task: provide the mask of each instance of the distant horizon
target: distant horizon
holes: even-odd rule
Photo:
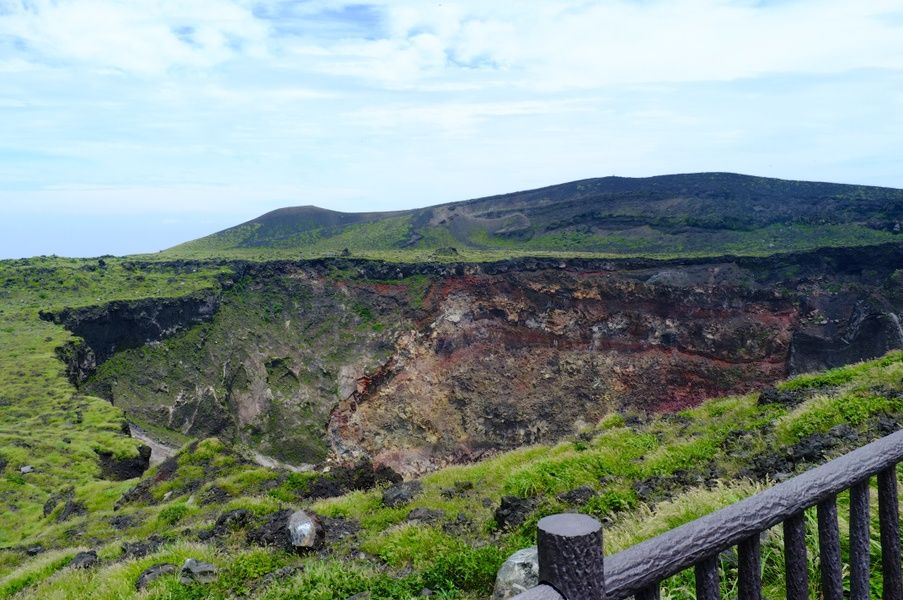
[[[903,181],[903,7],[893,0],[853,3],[846,0],[592,0],[576,3],[541,0],[520,3],[311,0],[204,0],[185,4],[152,0],[13,0],[0,7],[0,257],[62,254],[74,256],[152,252],[285,206],[312,205],[347,212],[408,209],[615,173],[628,177],[708,171],[749,173],[792,180],[832,181],[900,188]]]

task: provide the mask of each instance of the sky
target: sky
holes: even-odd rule
[[[606,175],[641,176],[681,172],[728,171],[775,177],[903,187],[903,0],[568,0],[463,1],[391,0],[352,3],[328,0],[0,0],[0,258],[52,254],[75,256],[152,252],[243,222],[278,207],[311,204],[342,211],[403,209]]]

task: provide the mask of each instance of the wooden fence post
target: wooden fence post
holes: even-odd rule
[[[567,600],[603,600],[605,596],[601,523],[594,518],[584,514],[566,513],[549,516],[539,520],[537,538],[540,582],[552,586]]]

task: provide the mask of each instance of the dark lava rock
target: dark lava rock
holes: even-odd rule
[[[320,477],[310,482],[305,490],[298,495],[302,498],[308,499],[331,498],[340,496],[345,493],[345,489],[341,483],[330,477]]]
[[[503,496],[501,500],[500,506],[496,509],[494,517],[495,521],[501,529],[507,529],[519,525],[525,521],[527,517],[531,514],[537,505],[537,500],[530,498],[523,498],[512,496]]]
[[[780,404],[788,407],[792,407],[802,403],[806,398],[806,394],[800,390],[779,390],[772,386],[762,389],[757,402],[759,405],[774,404]]]
[[[202,494],[199,501],[201,505],[218,504],[222,504],[228,501],[232,496],[224,489],[218,486],[212,486]]]
[[[290,535],[288,531],[288,519],[292,512],[291,510],[282,510],[271,514],[265,523],[255,530],[248,533],[247,538],[249,542],[260,546],[281,548],[290,551],[292,548]]]
[[[214,582],[217,577],[217,568],[212,564],[187,558],[180,571],[180,582],[183,584],[189,584],[193,583],[208,584]]]
[[[356,534],[360,531],[360,525],[357,521],[348,519],[320,517],[321,524],[324,531],[324,543],[330,545],[338,541]]]
[[[81,552],[75,555],[75,557],[66,565],[71,568],[82,569],[86,569],[95,566],[98,562],[98,558],[95,551],[91,550],[92,551]]]
[[[145,570],[138,578],[135,585],[136,591],[140,592],[154,581],[163,576],[176,573],[179,569],[176,565],[169,563],[161,563],[152,566]]]
[[[663,478],[658,476],[652,476],[645,479],[638,481],[633,485],[633,489],[640,501],[645,502],[649,502],[657,498],[659,490],[663,487]]]
[[[429,523],[434,523],[444,518],[445,514],[444,511],[438,509],[422,508],[415,508],[407,516],[407,520],[412,522]]]
[[[889,416],[883,414],[879,416],[877,421],[872,429],[876,431],[881,437],[888,435],[897,431],[901,428],[901,424]]]
[[[834,427],[825,434],[813,434],[801,440],[783,452],[766,453],[753,458],[751,467],[743,471],[740,475],[763,480],[767,478],[774,481],[782,481],[790,477],[799,466],[822,461],[828,454],[841,449],[851,448],[860,444],[860,434],[846,423]]]
[[[63,492],[51,495],[43,506],[43,516],[46,517],[52,513],[60,502],[72,497],[73,491],[71,489]]]
[[[272,514],[263,525],[248,534],[248,542],[261,546],[279,548],[290,552],[308,550],[319,546],[325,537],[325,533],[318,516],[311,512],[301,511],[282,510]]]
[[[828,434],[834,438],[839,443],[853,444],[859,441],[859,433],[848,424],[844,423],[833,427],[829,430]]]
[[[43,546],[38,545],[26,548],[26,554],[29,556],[35,556],[44,552]]]
[[[63,522],[75,516],[87,514],[87,508],[81,503],[68,498],[56,519],[57,522]]]
[[[449,499],[459,496],[473,489],[473,483],[470,481],[458,481],[454,483],[453,487],[444,489],[440,492],[443,497]]]
[[[112,452],[106,451],[96,451],[99,457],[99,461],[101,469],[101,476],[106,479],[117,481],[122,481],[139,477],[149,468],[151,453],[151,448],[145,445],[141,445],[138,449],[139,454],[137,457],[121,458],[115,457]]]
[[[248,510],[242,509],[236,509],[222,514],[218,518],[213,528],[213,535],[218,536],[226,535],[231,532],[246,527],[252,521],[253,515]]]
[[[837,441],[832,435],[813,434],[790,447],[788,454],[793,463],[807,462],[811,462],[822,459],[826,453],[837,445]]]
[[[342,495],[350,491],[371,489],[380,484],[401,482],[403,477],[387,466],[375,467],[370,460],[364,459],[354,465],[334,467],[330,472],[323,474],[309,483],[306,488],[299,493],[300,498],[310,499],[334,497]]]
[[[157,551],[164,541],[163,538],[157,535],[152,535],[145,541],[129,542],[125,542],[121,545],[123,558],[141,558],[149,555]]]
[[[582,486],[556,496],[558,500],[567,504],[574,505],[583,505],[598,494],[596,492],[592,487],[586,486]]]
[[[6,459],[2,456],[0,456],[0,473],[1,475],[4,471],[8,463],[7,459]]]
[[[422,491],[422,485],[420,481],[416,480],[412,481],[399,483],[388,488],[383,492],[382,500],[384,505],[388,507],[397,507],[410,502]]]
[[[118,530],[126,529],[131,527],[134,525],[134,521],[133,517],[126,515],[118,515],[120,516],[115,516],[110,519],[110,525],[114,528]]]
[[[463,535],[473,529],[474,523],[463,514],[458,514],[458,516],[453,520],[449,522],[443,523],[442,528],[444,532],[454,536],[458,536]]]
[[[123,494],[123,496],[114,504],[114,511],[127,504],[134,503],[140,503],[157,504],[151,492],[154,486],[161,482],[170,480],[176,472],[178,468],[178,463],[175,457],[169,457],[156,467],[156,472],[152,478],[146,478],[140,481],[132,488]]]

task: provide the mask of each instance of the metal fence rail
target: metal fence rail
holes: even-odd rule
[[[822,597],[826,600],[844,600],[836,494],[850,489],[849,600],[869,600],[870,555],[869,550],[869,479],[877,474],[883,586],[883,600],[903,600],[896,464],[903,461],[903,431],[898,431],[751,497],[603,559],[601,524],[589,515],[561,514],[540,519],[537,535],[540,585],[515,597],[516,600],[621,600],[632,596],[639,600],[659,599],[659,582],[688,568],[694,568],[697,600],[717,600],[720,596],[718,554],[736,545],[738,550],[739,600],[761,600],[760,534],[779,524],[783,524],[787,600],[808,600],[809,588],[803,511],[817,506],[819,551]]]

